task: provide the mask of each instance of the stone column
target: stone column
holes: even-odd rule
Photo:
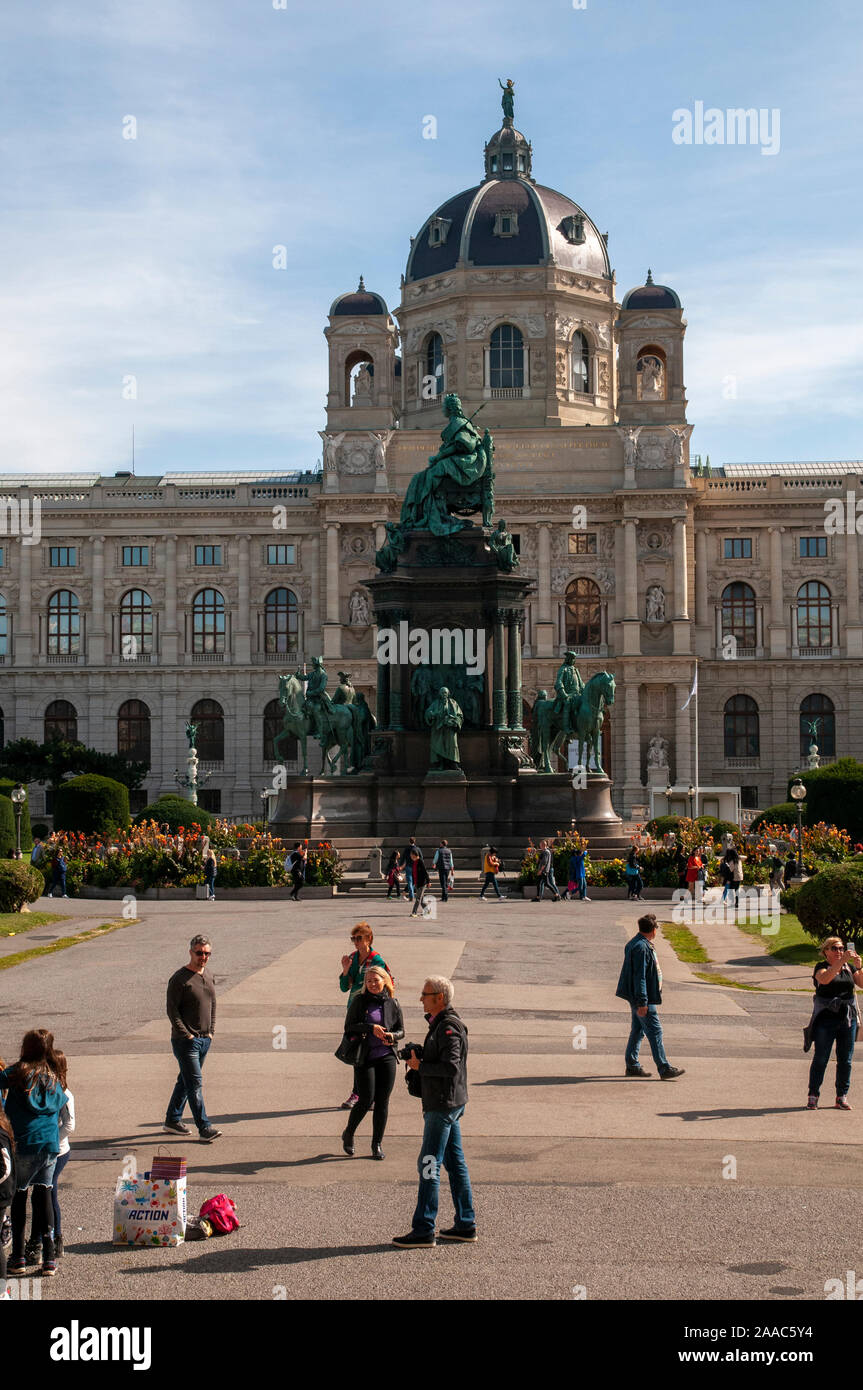
[[[690,641],[688,597],[687,548],[686,518],[674,518],[673,556],[674,574],[674,621],[673,625],[674,639],[673,649],[675,654],[687,654],[690,649]]]
[[[519,610],[510,610],[507,616],[508,637],[507,710],[509,726],[512,730],[520,731],[523,729],[522,712],[521,631],[523,615]]]
[[[105,665],[105,623],[104,600],[104,536],[92,536],[92,585],[91,616],[88,633],[88,638],[84,655],[86,663],[91,669]]]
[[[542,523],[538,529],[538,619],[536,625],[536,657],[552,657],[554,653],[555,631],[552,619],[551,596],[551,550],[550,529],[547,523]]]
[[[769,531],[770,543],[770,657],[785,657],[787,653],[787,635],[783,596],[782,527],[771,527]]]
[[[675,785],[686,789],[690,784],[692,777],[691,738],[691,725],[690,714],[693,706],[683,709],[690,692],[690,687],[685,684],[679,684],[674,687],[676,705],[675,722]]]
[[[504,623],[509,620],[507,610],[493,609],[488,616],[492,624],[492,727],[496,730],[503,730],[507,728],[507,682],[504,652]]]
[[[641,778],[640,688],[638,681],[634,680],[632,684],[627,683],[625,687],[624,718],[624,801],[625,809],[628,813],[632,805],[643,802],[643,786]]]
[[[708,576],[708,532],[702,528],[695,531],[695,601],[696,605],[695,618],[696,627],[695,638],[695,647],[697,654],[703,658],[712,656],[711,648],[713,641],[715,622],[709,610],[707,582]]]
[[[21,667],[33,664],[34,655],[34,642],[32,604],[32,547],[25,543],[25,538],[21,537],[18,541],[17,549],[18,559],[18,612],[13,619],[14,653],[15,666]]]
[[[248,664],[251,660],[251,644],[252,636],[250,606],[250,534],[239,536],[238,577],[238,600],[236,620],[233,636],[233,661],[239,664]]]
[[[164,625],[161,637],[160,665],[177,665],[179,660],[179,634],[177,620],[177,535],[167,535],[165,539],[165,580]]]
[[[323,634],[323,653],[325,658],[340,659],[342,655],[341,644],[341,628],[339,608],[339,567],[338,544],[339,523],[331,522],[326,525],[326,616]]]
[[[640,655],[640,632],[637,555],[637,524],[634,518],[626,518],[623,524],[623,572],[624,576],[622,602],[623,655]]]
[[[856,532],[844,536],[846,593],[846,614],[844,638],[845,652],[846,657],[863,657],[863,629],[860,625],[859,539]]]

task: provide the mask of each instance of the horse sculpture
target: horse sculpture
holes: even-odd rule
[[[539,697],[535,703],[531,751],[538,770],[547,773],[553,772],[549,756],[558,754],[567,735],[576,737],[578,745],[578,766],[587,768],[593,759],[598,775],[605,775],[601,764],[600,745],[605,706],[614,704],[615,693],[615,677],[607,672],[599,672],[590,678],[580,695],[572,694],[567,707],[568,727],[554,713],[555,700]]]
[[[279,675],[279,702],[283,712],[283,728],[274,738],[274,755],[277,762],[281,759],[280,745],[288,736],[298,739],[302,752],[302,776],[308,776],[307,741],[309,733],[315,733],[313,720],[304,712],[305,695],[301,671],[293,675]],[[346,773],[350,762],[353,719],[349,705],[329,703],[322,706],[321,714],[325,727],[321,743],[324,761],[323,772],[335,773],[336,766],[340,761],[342,774]],[[330,749],[337,749],[331,757]]]

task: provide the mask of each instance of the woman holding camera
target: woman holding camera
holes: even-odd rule
[[[830,937],[821,945],[825,963],[816,965],[813,976],[815,991],[812,1014],[806,1036],[814,1045],[814,1056],[810,1067],[808,1109],[817,1109],[820,1089],[834,1043],[836,1047],[836,1109],[851,1110],[847,1097],[850,1086],[852,1059],[860,1017],[855,995],[855,986],[863,987],[863,971],[860,957],[853,949],[846,949],[840,937]]]
[[[360,1036],[361,1044],[354,1070],[355,1085],[359,1098],[351,1113],[341,1139],[344,1150],[349,1157],[354,1155],[354,1135],[363,1117],[373,1106],[372,1157],[381,1161],[384,1157],[381,1145],[387,1122],[389,1100],[395,1080],[397,1065],[395,1043],[404,1037],[404,1026],[401,1008],[395,997],[392,978],[384,968],[370,965],[365,971],[363,990],[357,994],[349,1007],[345,1024],[345,1032],[348,1037]]]

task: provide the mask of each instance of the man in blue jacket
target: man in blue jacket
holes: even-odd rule
[[[628,1000],[631,1008],[632,1024],[625,1055],[627,1077],[646,1078],[649,1074],[639,1063],[639,1052],[642,1036],[647,1038],[660,1078],[664,1080],[676,1079],[685,1071],[670,1065],[664,1051],[662,1031],[657,1008],[662,1001],[661,990],[662,976],[654,944],[658,923],[654,914],[646,914],[638,919],[638,934],[628,942],[625,948],[624,960],[615,996]]]

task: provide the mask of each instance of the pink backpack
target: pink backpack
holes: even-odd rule
[[[199,1217],[208,1220],[217,1234],[227,1234],[240,1227],[240,1223],[235,1214],[235,1203],[223,1193],[205,1201],[200,1210]]]

